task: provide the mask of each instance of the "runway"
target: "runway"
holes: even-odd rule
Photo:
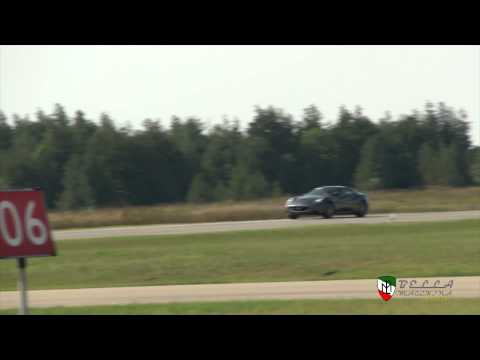
[[[344,280],[254,283],[183,285],[76,289],[32,290],[28,292],[30,307],[76,306],[184,302],[277,299],[370,299],[377,298],[382,301],[377,294],[377,279],[367,279],[363,280]],[[440,212],[389,214],[373,214],[363,218],[340,216],[328,220],[320,217],[306,217],[295,220],[291,219],[184,224],[112,227],[54,231],[54,240],[88,239],[127,236],[169,235],[176,234],[211,233],[228,231],[297,228],[306,226],[323,225],[403,223],[429,221],[447,221],[469,219],[480,219],[480,211],[458,211],[454,212]],[[480,297],[480,276],[469,277],[429,278],[432,280],[448,281],[454,279],[454,285],[449,296],[456,297]],[[15,291],[0,292],[0,309],[17,308],[19,303],[19,293]],[[396,297],[405,297],[399,291]],[[427,278],[415,278],[420,282]]]
[[[281,300],[304,299],[376,299],[382,301],[377,292],[377,279],[367,279],[365,280],[341,280],[257,283],[216,284],[155,286],[77,289],[45,290],[37,290],[29,291],[29,306],[33,308],[66,306],[116,305],[137,304],[193,302],[276,299]],[[480,276],[474,277],[453,277],[415,278],[419,287],[423,285],[424,280],[429,280],[429,285],[433,285],[436,280],[440,280],[439,284],[445,284],[453,279],[453,286],[445,291],[445,297],[480,297]],[[0,292],[0,309],[6,309],[19,308],[19,293],[15,291]],[[395,298],[421,298],[417,295],[402,295],[398,278]],[[424,289],[424,291],[432,291],[432,296],[441,296],[439,289],[435,294],[434,289]],[[414,278],[403,278],[409,281]]]
[[[445,221],[469,219],[480,219],[480,210],[473,211],[435,212],[388,214],[372,214],[362,218],[357,218],[353,216],[337,216],[331,219],[324,219],[321,217],[306,217],[293,220],[287,219],[219,222],[205,223],[173,224],[130,226],[77,229],[73,230],[61,230],[53,231],[54,240],[65,240],[133,236],[168,235],[180,234],[211,233],[230,231],[249,230],[282,229],[318,225],[366,224],[397,223],[435,221]]]

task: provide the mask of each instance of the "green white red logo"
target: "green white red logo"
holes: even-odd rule
[[[395,291],[396,285],[396,278],[392,276],[382,276],[378,278],[377,282],[377,286],[378,292],[381,298],[385,301],[387,301],[391,299]]]

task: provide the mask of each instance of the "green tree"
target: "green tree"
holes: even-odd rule
[[[47,203],[50,208],[54,207],[59,195],[63,189],[62,183],[63,165],[61,162],[64,158],[62,152],[64,151],[54,128],[49,128],[45,133],[41,142],[37,144],[35,151],[31,160],[35,173],[36,180],[35,185],[39,187],[44,191]]]
[[[381,165],[382,183],[384,188],[410,188],[418,185],[417,154],[410,148],[408,132],[402,130],[401,122],[395,122],[382,127],[380,133],[382,146],[379,152],[379,161]]]
[[[65,128],[69,125],[70,121],[66,112],[65,108],[61,105],[57,103],[57,104],[54,105],[54,110],[52,116],[53,121],[58,127]]]
[[[269,190],[268,184],[263,175],[258,171],[250,172],[245,163],[239,162],[233,170],[232,178],[230,184],[230,191],[231,195],[234,200],[241,200],[254,199],[268,196],[272,193]]]
[[[12,188],[17,188],[37,186],[38,178],[36,171],[33,156],[35,152],[37,143],[40,141],[43,134],[40,127],[35,126],[35,123],[31,122],[28,118],[22,118],[15,114],[13,118],[14,127],[12,141],[10,148],[4,152],[2,168],[3,170],[3,182]]]
[[[336,165],[334,175],[335,183],[349,186],[353,185],[355,169],[360,160],[360,152],[363,145],[367,139],[378,131],[377,127],[362,113],[362,109],[358,106],[352,114],[346,107],[342,106],[340,109],[337,122],[332,129],[332,133],[338,146],[337,157],[339,161]]]
[[[429,185],[456,186],[461,186],[466,185],[467,181],[460,168],[458,159],[460,155],[459,147],[455,144],[447,145],[440,143],[438,150],[435,150],[432,145],[427,143],[422,146],[419,156],[419,168],[424,184]]]
[[[480,185],[480,147],[475,147],[477,148],[472,149],[471,163],[470,168],[470,175],[473,183],[477,185]]]
[[[422,131],[426,137],[425,141],[429,141],[433,146],[434,148],[438,148],[440,146],[441,138],[440,122],[438,118],[437,114],[435,110],[435,105],[430,101],[425,104],[424,113],[421,121],[422,125]]]
[[[65,210],[71,210],[91,207],[95,205],[93,194],[86,175],[85,166],[82,158],[80,155],[75,154],[68,162],[65,168],[65,171],[63,179],[63,185],[64,189],[60,197],[58,204],[58,208]]]
[[[419,172],[421,176],[424,185],[438,185],[441,180],[440,176],[441,166],[438,155],[431,144],[425,142],[420,149],[419,154]]]
[[[212,189],[207,178],[204,174],[200,173],[195,176],[195,177],[189,190],[187,198],[189,202],[194,202],[199,203],[211,201],[213,198],[213,194]]]
[[[342,105],[335,124],[324,124],[321,113],[315,105],[307,106],[299,122],[276,107],[256,108],[254,116],[245,132],[240,131],[238,123],[226,121],[206,133],[200,119],[190,118],[183,120],[173,117],[170,129],[164,130],[158,121],[146,120],[141,130],[134,130],[130,127],[117,129],[112,119],[106,113],[100,116],[100,126],[85,118],[85,114],[79,109],[71,120],[62,105],[56,103],[50,115],[38,109],[35,121],[14,114],[10,126],[4,114],[0,110],[0,186],[21,187],[39,186],[45,189],[49,207],[58,205],[67,208],[89,206],[78,200],[75,189],[82,189],[87,204],[94,203],[99,206],[126,204],[143,205],[187,200],[194,201],[213,201],[229,199],[243,199],[302,192],[317,186],[333,184],[356,185],[367,188],[406,188],[421,185],[439,185],[460,186],[479,181],[478,151],[471,148],[467,115],[442,103],[426,103],[424,112],[416,111],[395,119],[389,114],[374,125],[358,105],[352,112]]]
[[[91,184],[93,194],[96,204],[100,206],[113,205],[117,205],[123,203],[124,199],[125,189],[120,174],[120,170],[124,164],[117,159],[118,155],[119,134],[116,131],[113,122],[107,114],[101,114],[101,125],[87,143],[87,148],[85,154],[85,167],[89,184]]]
[[[0,151],[3,150],[9,149],[12,143],[12,140],[13,132],[7,121],[7,118],[1,110],[0,112]]]
[[[83,153],[84,152],[88,142],[95,132],[97,128],[97,125],[91,121],[85,118],[85,113],[78,109],[75,113],[71,130],[73,134],[72,143],[73,141],[73,147],[72,151],[77,154]]]
[[[300,127],[301,131],[307,131],[313,129],[317,129],[322,127],[322,122],[323,116],[316,106],[315,105],[311,105],[304,109],[304,111],[302,121],[301,120]]]
[[[284,195],[284,193],[279,183],[278,182],[274,182],[273,187],[272,185],[272,190],[271,195],[273,198],[280,197]]]
[[[451,144],[450,146],[444,146],[443,151],[442,157],[443,163],[441,168],[442,170],[442,179],[446,179],[445,180],[446,185],[453,186],[462,186],[466,184],[467,180],[462,172],[459,161],[460,155],[460,151],[459,146],[455,144]]]
[[[152,204],[184,200],[185,196],[179,183],[178,179],[182,177],[184,169],[184,157],[179,150],[161,127],[158,121],[146,120],[144,124],[144,130],[137,133],[133,136],[128,136],[128,131],[120,135],[117,140],[117,151],[116,162],[119,169],[117,172],[126,193],[128,202],[134,204]]]
[[[301,134],[298,154],[300,165],[300,171],[296,174],[301,182],[295,192],[303,192],[312,188],[324,185],[330,185],[335,183],[336,167],[341,161],[337,158],[338,154],[338,146],[332,132],[326,129],[316,128],[305,131]]]
[[[200,172],[203,173],[213,189],[213,200],[223,200],[228,199],[230,195],[228,189],[228,185],[231,179],[232,171],[237,159],[238,154],[241,152],[242,140],[242,134],[240,133],[238,121],[231,123],[227,120],[224,120],[223,124],[215,126],[208,136],[208,144],[202,158]]]
[[[173,117],[170,128],[169,135],[174,145],[181,153],[183,157],[183,166],[184,170],[177,180],[178,183],[181,187],[182,193],[187,194],[193,180],[193,179],[200,169],[202,157],[207,145],[207,137],[203,134],[204,126],[200,120],[196,118],[189,118],[184,121],[177,117]]]
[[[247,130],[251,146],[258,160],[258,165],[257,169],[264,177],[269,184],[278,181],[283,189],[289,192],[295,189],[296,176],[294,176],[297,163],[295,154],[296,154],[298,140],[295,131],[295,127],[291,116],[284,114],[282,110],[271,107],[264,109],[257,107],[255,110],[255,115]]]
[[[383,187],[382,178],[381,155],[380,157],[382,145],[380,136],[374,135],[368,139],[362,148],[361,155],[361,159],[355,173],[355,185],[360,188],[370,190],[378,189]]]
[[[251,173],[246,178],[244,185],[244,194],[246,199],[254,199],[259,198],[266,197],[271,195],[271,191],[267,182],[262,174],[258,172]]]

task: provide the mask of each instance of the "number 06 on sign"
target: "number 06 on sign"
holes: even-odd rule
[[[52,238],[45,207],[43,194],[40,190],[26,189],[20,190],[0,191],[0,258],[17,258],[20,271],[19,287],[21,294],[22,306],[21,313],[26,313],[26,276],[25,272],[26,262],[26,257],[51,256],[56,255],[55,245]]]

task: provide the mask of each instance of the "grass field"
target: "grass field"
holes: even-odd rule
[[[148,207],[130,207],[111,209],[102,209],[67,212],[50,212],[49,217],[51,225],[55,229],[124,225],[157,224],[168,223],[185,223],[238,220],[254,220],[284,218],[285,214],[283,206],[287,196],[281,198],[241,202],[227,202],[207,204],[185,204],[163,205]],[[421,190],[405,190],[373,191],[368,193],[370,201],[370,213],[397,212],[445,211],[454,210],[480,210],[480,187],[470,187],[468,188],[432,188]]]
[[[456,276],[480,275],[480,220],[465,220],[440,223],[384,224],[358,224],[309,226],[304,228],[232,232],[226,233],[76,240],[58,242],[58,257],[29,259],[28,273],[30,289],[72,288],[177,284],[250,282],[376,278],[382,274],[390,274],[399,277]],[[18,273],[14,260],[1,260],[0,265],[0,290],[15,290]]]
[[[344,315],[351,314],[364,315],[371,314],[375,315],[426,314],[476,314],[480,314],[480,299],[461,299],[443,298],[421,299],[393,299],[386,303],[380,299],[374,300],[276,300],[221,302],[167,304],[126,305],[81,307],[62,307],[30,310],[32,315],[216,315],[220,314],[267,315],[295,314],[300,315],[314,314],[337,315]],[[0,315],[11,315],[16,314],[18,310],[0,310]]]

